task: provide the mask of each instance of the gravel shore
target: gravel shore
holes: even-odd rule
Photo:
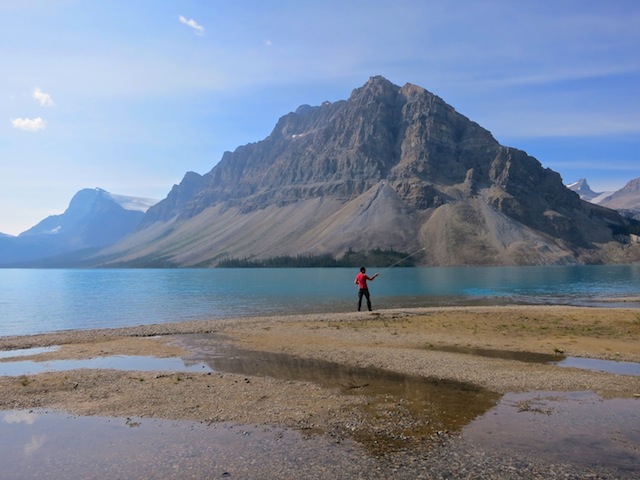
[[[224,423],[282,428],[312,436],[319,457],[332,451],[327,464],[309,469],[294,465],[274,464],[264,457],[257,463],[237,465],[235,478],[278,478],[278,472],[295,473],[298,478],[326,478],[328,468],[345,474],[341,478],[637,478],[638,471],[543,458],[539,454],[491,448],[473,442],[463,434],[465,425],[492,409],[504,394],[534,392],[592,392],[603,400],[640,401],[640,377],[558,367],[548,363],[517,360],[517,352],[640,362],[640,314],[635,310],[545,306],[505,306],[497,307],[452,307],[220,320],[0,338],[1,351],[59,345],[59,349],[35,355],[0,359],[1,363],[26,360],[86,359],[114,355],[141,355],[182,358],[191,363],[202,362],[215,367],[205,372],[167,372],[88,369],[0,377],[0,409],[7,411],[42,409],[84,416],[186,420],[212,426]],[[441,404],[432,399],[454,389],[459,406],[449,397]],[[432,397],[429,404],[419,404],[425,396]],[[241,359],[225,365],[225,358]]]

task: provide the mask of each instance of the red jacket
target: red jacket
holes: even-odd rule
[[[355,283],[359,285],[357,286],[361,289],[368,289],[367,283],[368,279],[370,281],[374,279],[368,276],[364,273],[360,273],[356,276]]]

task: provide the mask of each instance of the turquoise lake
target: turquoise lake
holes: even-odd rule
[[[355,311],[357,299],[357,289],[353,282],[358,271],[354,268],[309,269],[0,269],[0,336],[21,335],[76,329],[111,328],[146,324],[261,315]],[[601,266],[491,267],[443,267],[368,269],[369,276],[380,271],[380,276],[369,285],[374,309],[451,305],[502,304],[560,304],[640,307],[640,265],[609,265]]]

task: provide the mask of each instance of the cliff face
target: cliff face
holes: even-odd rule
[[[499,145],[490,133],[423,88],[408,84],[401,88],[381,77],[373,77],[346,100],[314,107],[303,106],[281,118],[268,138],[227,153],[210,172],[202,176],[190,172],[163,201],[149,209],[137,234],[104,253],[117,262],[160,261],[177,265],[213,265],[224,256],[240,257],[330,253],[338,256],[348,249],[391,248],[407,251],[426,247],[422,263],[440,265],[463,264],[535,264],[632,259],[635,252],[624,244],[628,222],[613,211],[586,203],[564,186],[560,177],[523,151]]]

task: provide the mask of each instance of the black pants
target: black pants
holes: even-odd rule
[[[362,310],[361,309],[362,299],[363,296],[366,297],[367,305],[369,311],[372,311],[372,307],[370,299],[370,295],[369,290],[365,288],[366,289],[359,289],[358,294],[358,311]]]

